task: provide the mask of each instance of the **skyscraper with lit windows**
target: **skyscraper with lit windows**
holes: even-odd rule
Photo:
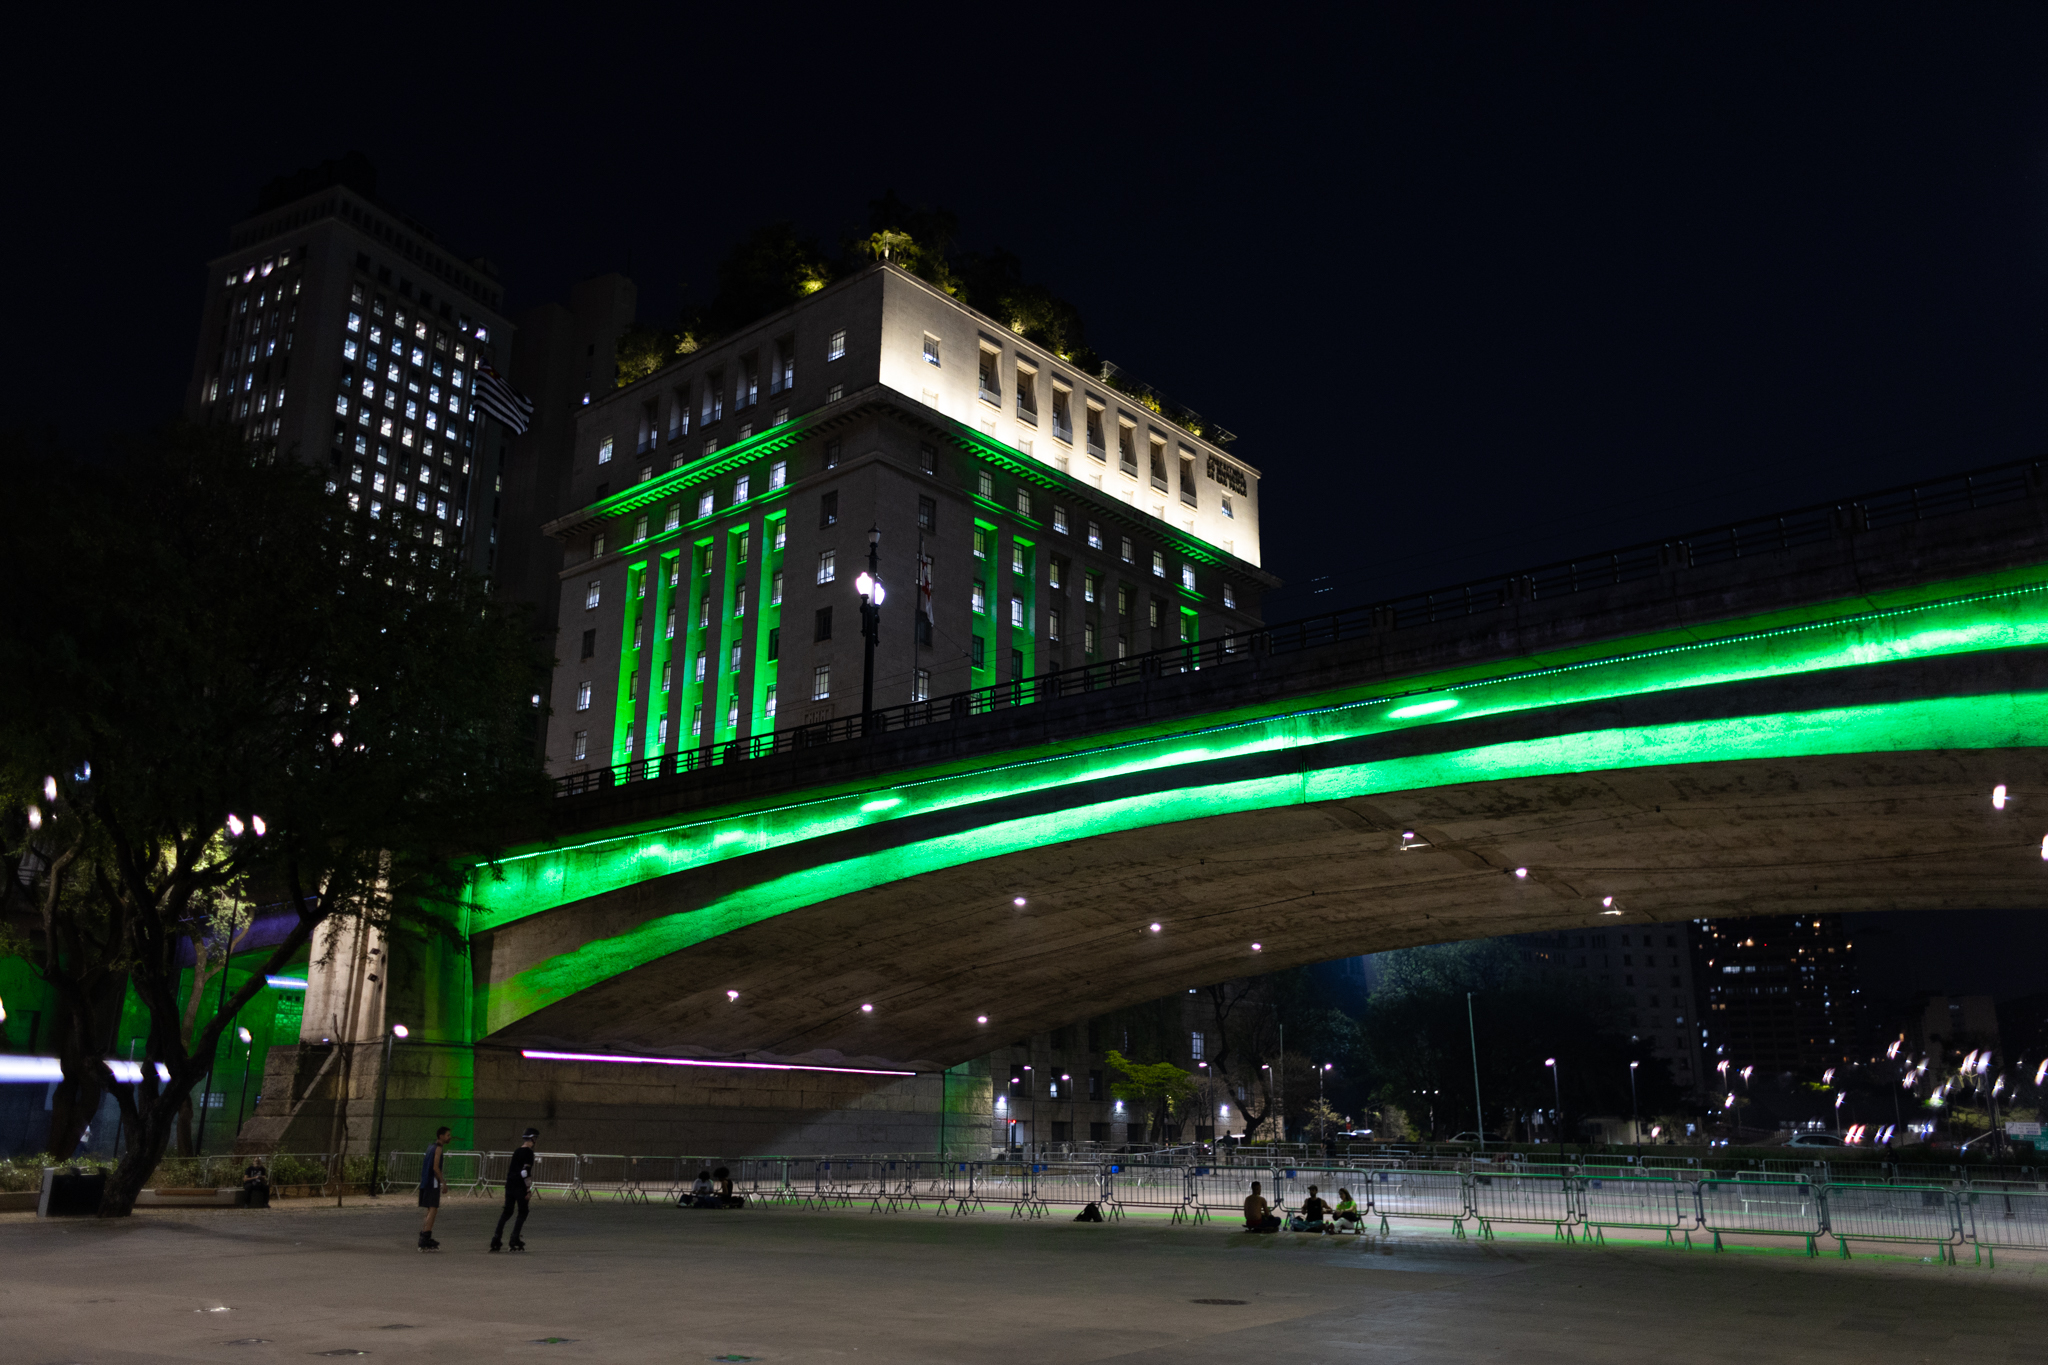
[[[459,259],[422,226],[377,200],[370,164],[354,155],[270,182],[260,193],[255,213],[230,229],[228,251],[210,261],[186,413],[195,420],[233,427],[248,440],[324,469],[331,489],[374,518],[401,506],[430,527],[433,545],[452,548],[488,578],[496,566],[497,494],[511,433],[473,407],[478,367],[506,368],[513,329],[501,312],[503,290],[487,262]]]

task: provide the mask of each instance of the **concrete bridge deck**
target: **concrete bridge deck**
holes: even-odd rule
[[[1510,576],[1490,602],[1468,586],[1439,603],[1385,605],[1326,645],[1288,650],[1285,631],[1233,663],[568,798],[560,844],[524,850],[476,880],[469,922],[480,980],[476,1035],[520,1047],[949,1065],[1034,1031],[1221,978],[1420,942],[1599,924],[1623,927],[1710,914],[2039,905],[2044,887],[2038,822],[2024,802],[1993,811],[1990,790],[2048,791],[2048,549],[2038,469],[2007,471],[1982,503],[1878,526],[1864,502],[1778,520],[1780,545],[1712,564],[1686,546],[1626,580],[1546,592],[1542,575]]]

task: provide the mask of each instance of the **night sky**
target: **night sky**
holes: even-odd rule
[[[1079,305],[1098,351],[1240,435],[1233,449],[1261,470],[1267,566],[1290,584],[1267,603],[1270,620],[2041,452],[2048,419],[2048,6],[1419,5],[1208,11],[834,9],[824,18],[789,7],[683,7],[645,18],[464,7],[461,22],[373,8],[120,20],[90,34],[20,31],[10,91],[13,265],[1,427],[51,429],[70,442],[146,425],[176,410],[191,363],[205,262],[269,177],[358,148],[379,167],[381,197],[429,225],[455,253],[497,261],[515,314],[594,272],[624,269],[642,283],[642,318],[667,321],[684,285],[707,300],[717,259],[751,223],[787,218],[834,249],[883,190],[958,212],[967,248],[1008,247],[1033,278]]]

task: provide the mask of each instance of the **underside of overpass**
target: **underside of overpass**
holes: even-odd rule
[[[816,784],[733,791],[515,856],[475,880],[469,926],[479,987],[472,1035],[501,1045],[581,1051],[945,1067],[1044,1028],[1216,980],[1385,948],[1510,933],[1759,913],[2034,906],[2048,903],[2047,796],[2048,708],[2048,584],[2029,524],[2024,565],[1931,581],[1924,553],[1892,585],[1828,595],[1789,605],[1782,573],[1769,611],[1742,613],[1733,594],[1598,640],[1473,632],[1436,668],[1328,667],[1304,687],[1209,691],[1236,703],[1061,737],[1058,721],[1011,748],[962,756],[937,745]],[[1994,810],[1997,783],[2016,799]]]

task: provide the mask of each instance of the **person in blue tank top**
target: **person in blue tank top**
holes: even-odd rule
[[[434,1142],[423,1158],[418,1199],[419,1205],[426,1211],[419,1237],[419,1249],[423,1251],[438,1250],[441,1244],[431,1236],[445,1184],[442,1156],[452,1137],[452,1130],[445,1125],[436,1130]]]

